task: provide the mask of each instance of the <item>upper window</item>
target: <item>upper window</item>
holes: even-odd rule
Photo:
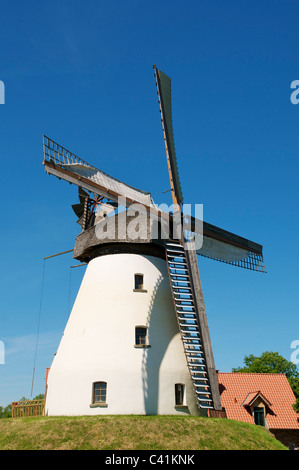
[[[143,290],[143,286],[144,278],[143,274],[135,274],[135,290]]]
[[[147,328],[145,327],[136,327],[135,330],[135,345],[146,345],[147,341]]]
[[[107,385],[107,383],[105,382],[95,382],[93,385],[93,403],[106,403]]]

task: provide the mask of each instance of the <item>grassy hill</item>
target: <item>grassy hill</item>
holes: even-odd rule
[[[140,450],[280,450],[287,449],[264,428],[249,424],[230,420],[195,417],[169,416],[86,416],[82,417],[51,417],[4,419],[0,419],[0,450]]]

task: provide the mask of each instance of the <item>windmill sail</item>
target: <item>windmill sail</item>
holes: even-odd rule
[[[198,255],[239,267],[260,272],[266,272],[263,256],[263,246],[252,241],[208,223],[199,221],[193,217],[187,215],[186,217],[188,230],[184,231],[187,239],[194,239],[195,243],[196,251]],[[196,227],[202,226],[202,230],[196,232]]]
[[[135,203],[139,203],[147,206],[151,206],[151,197],[150,193],[134,188],[110,176],[89,164],[46,136],[43,136],[44,158],[44,165],[47,172],[65,180],[80,186],[99,195],[117,202],[120,197],[126,198],[129,204]]]
[[[199,255],[236,266],[262,272],[266,272],[263,260],[262,246],[244,238],[205,222],[201,222],[202,231],[198,234],[194,228],[196,219],[192,218],[188,221],[191,225],[189,238],[197,237],[199,248],[196,250]],[[171,79],[165,74],[154,66],[157,87],[159,99],[160,109],[170,180],[174,203],[181,205],[183,198],[178,169],[174,141],[172,119],[171,90]]]
[[[260,272],[266,272],[263,256],[262,252],[256,252],[227,243],[207,236],[203,236],[202,246],[198,249],[196,251],[198,255],[226,263],[232,265]]]
[[[163,131],[168,164],[171,186],[174,202],[179,205],[183,202],[183,198],[178,169],[175,149],[174,140],[172,118],[171,89],[171,79],[165,74],[159,70],[154,65],[156,81],[159,98],[160,109]]]

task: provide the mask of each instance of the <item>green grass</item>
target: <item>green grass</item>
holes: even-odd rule
[[[13,419],[9,418],[0,419],[0,450],[7,450],[283,450],[287,448],[278,441],[265,429],[261,427],[245,423],[224,419],[217,419],[187,416],[129,416],[102,416],[58,417],[20,418]]]

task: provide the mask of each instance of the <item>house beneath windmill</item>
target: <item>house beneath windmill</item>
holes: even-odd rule
[[[267,429],[279,440],[288,447],[299,447],[299,413],[296,413],[292,405],[297,401],[285,374],[253,373],[223,373],[219,372],[218,375],[219,388],[222,404],[226,412],[227,418],[235,420],[263,426]]]

